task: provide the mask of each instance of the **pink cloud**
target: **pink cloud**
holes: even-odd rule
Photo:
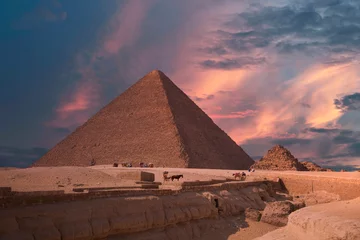
[[[255,116],[257,113],[257,111],[253,110],[245,110],[247,111],[239,112],[232,112],[229,114],[209,114],[209,116],[213,119],[230,119],[243,118]]]
[[[83,55],[82,51],[78,54],[75,60],[77,67],[77,71],[83,76],[78,80],[76,88],[64,94],[63,97],[55,111],[55,115],[53,120],[46,123],[47,126],[58,127],[72,127],[81,124],[86,121],[94,110],[100,106],[102,101],[101,96],[101,90],[100,83],[101,79],[99,79],[94,71],[93,66],[99,55],[106,58],[119,52],[123,47],[132,45],[139,37],[141,31],[141,27],[148,10],[157,0],[150,0],[148,1],[129,1],[116,12],[114,16],[108,23],[107,28],[111,29],[105,36],[101,36],[102,42],[97,49],[95,49],[90,57],[90,61],[88,64]]]
[[[152,0],[145,1],[128,1],[124,7],[120,8],[111,21],[108,27],[114,30],[105,38],[102,50],[106,53],[113,54],[117,53],[120,49],[126,45],[130,44],[138,38],[140,33],[141,26],[143,22],[148,10],[156,1]]]

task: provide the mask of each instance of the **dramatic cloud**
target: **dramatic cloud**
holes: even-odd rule
[[[245,110],[247,111],[239,112],[231,112],[228,114],[210,114],[209,116],[213,119],[239,119],[256,116],[257,112],[258,111],[250,110]]]
[[[344,112],[351,111],[360,110],[360,93],[353,93],[355,94],[347,95],[339,99],[335,99],[334,102],[335,105],[337,109],[339,109]]]
[[[97,49],[93,51],[88,60],[79,64],[83,76],[79,82],[89,79],[93,88],[82,85],[57,108],[57,122],[62,123],[54,126],[68,128],[72,124],[80,122],[94,109],[98,108],[109,87],[123,89],[153,68],[160,68],[178,85],[186,91],[200,107],[236,141],[254,156],[260,156],[275,144],[281,144],[291,148],[297,157],[305,159],[311,158],[317,160],[335,158],[343,155],[348,156],[354,151],[351,144],[357,143],[357,136],[339,127],[337,122],[345,114],[337,109],[348,107],[347,111],[356,108],[355,100],[357,96],[350,97],[349,92],[358,89],[359,71],[356,66],[359,50],[359,4],[347,1],[277,1],[265,4],[252,4],[248,1],[227,1],[226,5],[213,2],[200,1],[187,5],[177,2],[170,3],[161,0],[148,2],[144,5],[130,1],[120,7],[109,22],[108,27],[109,31],[103,36]],[[119,83],[109,79],[122,79]],[[174,15],[176,7],[178,14]],[[339,95],[346,96],[339,99]],[[338,163],[338,158],[334,162]]]
[[[56,127],[73,128],[84,122],[93,114],[95,109],[98,109],[103,100],[100,97],[102,89],[101,80],[103,80],[101,74],[101,70],[97,69],[100,61],[110,58],[119,53],[122,48],[133,43],[138,37],[140,32],[140,28],[147,11],[154,1],[146,1],[146,3],[138,1],[129,1],[124,4],[119,2],[118,6],[119,10],[117,11],[109,22],[109,28],[111,29],[106,35],[101,37],[101,43],[99,47],[91,52],[80,52],[75,60],[77,67],[77,74],[81,77],[77,82],[77,86],[65,95],[56,110],[56,117],[46,125]]]
[[[227,59],[219,61],[211,60],[206,60],[201,63],[201,65],[205,68],[212,68],[217,69],[230,70],[240,68],[246,68],[255,65],[259,65],[265,63],[265,58],[256,58],[242,57],[244,58],[234,59]]]
[[[45,123],[48,135],[63,137],[82,123],[103,106],[152,69],[161,69],[181,88],[223,129],[252,156],[261,156],[275,144],[282,144],[288,147],[297,158],[311,160],[323,164],[360,165],[358,153],[359,134],[360,108],[360,71],[358,67],[360,47],[360,2],[347,0],[285,0],[263,1],[206,0],[190,1],[163,0],[117,1],[111,13],[107,12],[104,24],[97,26],[89,40],[93,43],[74,50],[73,67],[61,87],[57,104],[53,109],[53,117]],[[49,21],[61,21],[61,12],[65,12],[65,6],[52,7],[47,6],[58,18],[39,14]],[[80,23],[81,27],[92,27],[92,23]],[[66,12],[70,13],[70,4],[66,4]],[[65,52],[68,46],[63,46]]]
[[[293,5],[288,1],[291,4],[279,6],[267,6],[261,7],[238,14],[226,24],[235,30],[239,28],[243,30],[234,33],[226,31],[221,31],[225,39],[222,42],[227,48],[233,51],[250,51],[257,48],[265,48],[273,45],[279,52],[287,54],[295,52],[304,52],[311,55],[323,57],[323,61],[334,64],[350,62],[358,58],[358,54],[360,49],[359,45],[360,27],[357,25],[360,20],[360,13],[359,15],[360,4],[350,1],[342,1],[318,4],[318,1],[298,2]]]
[[[198,102],[206,100],[210,100],[215,98],[215,95],[211,94],[212,95],[208,95],[204,97],[194,97],[194,100]]]

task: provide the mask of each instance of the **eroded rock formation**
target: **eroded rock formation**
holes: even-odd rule
[[[321,204],[304,208],[290,214],[287,226],[269,233],[254,240],[276,240],[280,239],[285,240],[326,240],[330,239],[345,240],[360,240],[360,198],[359,198],[348,201],[342,201],[325,204]]]
[[[2,209],[0,213],[0,238],[5,240],[20,239],[29,239],[33,240],[50,239],[76,240],[81,239],[100,239],[109,236],[119,236],[159,228],[166,228],[166,238],[161,239],[192,239],[202,234],[197,224],[190,224],[198,220],[216,218],[220,216],[229,216],[241,214],[248,208],[263,210],[266,206],[261,196],[266,196],[266,187],[264,185],[259,187],[249,187],[238,190],[226,190],[196,193],[192,192],[182,193],[177,195],[156,197],[154,196],[109,198],[57,204],[51,204],[28,207],[24,209]],[[174,230],[168,226],[175,226],[182,223],[189,227],[186,231],[189,237],[183,238],[184,230],[180,231]]]

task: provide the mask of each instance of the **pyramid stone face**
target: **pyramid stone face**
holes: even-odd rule
[[[88,166],[93,157],[97,165],[104,164],[111,164],[115,162],[130,162],[137,167],[140,162],[154,163],[155,167],[163,166],[172,167],[210,168],[229,169],[245,169],[254,163],[252,159],[223,131],[184,93],[167,77],[161,71],[152,71],[111,102],[36,162],[32,166]]]
[[[254,164],[252,167],[256,169],[269,170],[286,170],[303,171],[307,171],[307,168],[300,163],[291,153],[289,150],[284,147],[280,145],[276,145],[268,151],[266,155]]]

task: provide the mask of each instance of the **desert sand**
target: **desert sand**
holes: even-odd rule
[[[100,165],[89,167],[41,167],[22,169],[11,168],[0,171],[0,186],[12,187],[14,191],[62,190],[69,191],[74,187],[79,186],[91,187],[134,186],[136,181],[128,178],[128,176],[131,172],[142,171],[151,172],[155,174],[155,181],[163,182],[162,171],[168,171],[170,175],[183,174],[185,177],[178,182],[177,180],[163,183],[162,188],[171,188],[175,186],[179,186],[180,182],[188,181],[220,179],[224,180],[233,178],[232,174],[238,172],[246,172],[247,176],[247,181],[255,180],[267,176],[287,175],[304,177],[308,176],[315,177],[336,178],[360,180],[360,172],[323,172],[273,171],[258,170],[250,173],[246,170],[228,170],[181,168],[130,168],[120,167],[116,168],[109,165]]]
[[[175,186],[179,186],[182,182],[187,181],[205,180],[233,178],[231,173],[240,172],[235,170],[192,169],[182,168],[128,168],[120,167],[116,168],[108,165],[85,167],[41,167],[22,169],[7,169],[0,172],[0,186],[7,187],[11,187],[15,191],[29,191],[52,190],[60,190],[71,191],[73,187],[79,186],[90,187],[103,187],[126,186],[134,186],[136,181],[131,179],[131,173],[141,171],[151,172],[155,174],[155,181],[163,182],[163,171],[169,171],[170,175],[182,174],[185,176],[179,181],[165,182],[162,187],[165,188],[171,188]]]

